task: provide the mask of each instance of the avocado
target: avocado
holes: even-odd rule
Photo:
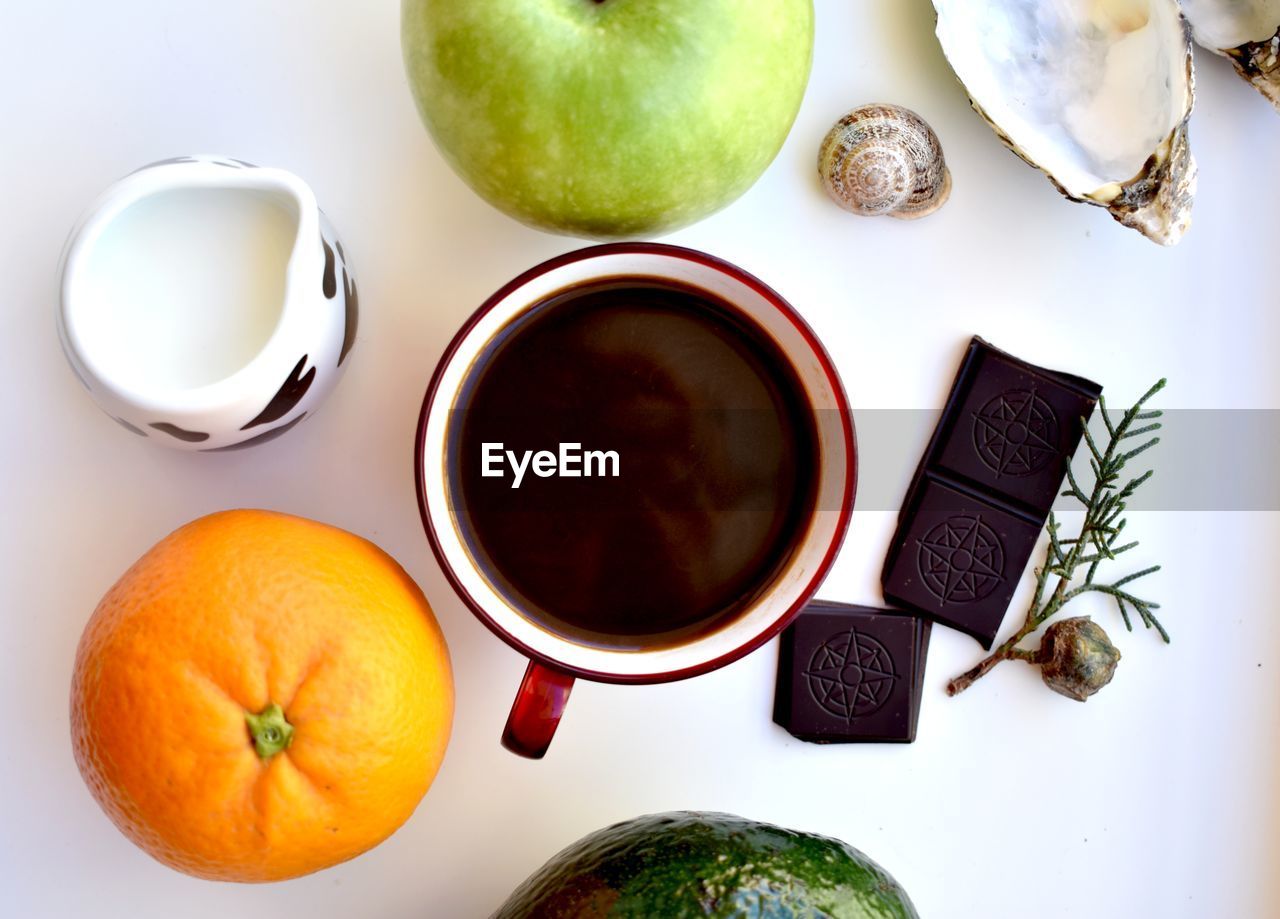
[[[683,917],[751,917],[755,919],[820,919],[919,919],[905,891],[877,863],[843,842],[720,813],[674,812],[640,817],[595,832],[560,852],[520,886],[494,915],[493,919],[622,919],[679,919]]]

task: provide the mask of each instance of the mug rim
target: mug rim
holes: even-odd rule
[[[726,260],[692,248],[653,242],[618,242],[583,247],[546,260],[521,273],[494,292],[464,321],[441,354],[425,393],[415,436],[414,481],[420,515],[433,555],[450,586],[475,617],[506,644],[528,659],[552,669],[597,682],[620,684],[644,684],[675,681],[701,675],[739,660],[776,636],[810,602],[831,569],[845,539],[852,514],[858,471],[858,455],[852,411],[835,365],[817,335],[793,306],[762,280]],[[724,273],[752,290],[792,324],[810,348],[830,386],[841,418],[841,440],[846,452],[845,477],[834,535],[797,598],[778,617],[737,646],[711,659],[674,670],[633,673],[601,671],[555,661],[515,637],[474,598],[461,581],[445,553],[429,510],[425,488],[425,447],[429,416],[439,394],[442,378],[473,329],[495,307],[525,285],[550,272],[578,262],[614,255],[651,255],[685,260]]]

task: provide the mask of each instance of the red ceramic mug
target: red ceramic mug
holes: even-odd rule
[[[622,243],[587,248],[552,259],[528,271],[499,290],[474,313],[450,343],[436,369],[425,398],[418,426],[415,465],[419,504],[429,541],[441,568],[458,595],[488,628],[531,660],[504,730],[503,745],[521,755],[537,758],[545,754],[576,678],[616,683],[653,683],[687,678],[721,667],[756,649],[782,630],[814,595],[833,562],[849,523],[856,482],[856,444],[851,411],[832,361],[808,325],[779,294],[740,268],[698,251],[651,243]],[[727,624],[678,644],[636,649],[616,649],[577,641],[548,629],[488,580],[458,525],[447,449],[458,400],[489,344],[515,320],[552,295],[614,277],[651,278],[706,291],[773,341],[792,368],[816,423],[816,497],[807,518],[798,525],[787,560]]]

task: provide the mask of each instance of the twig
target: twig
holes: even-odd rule
[[[1127,629],[1132,630],[1130,610],[1137,612],[1145,627],[1155,629],[1167,644],[1170,635],[1152,612],[1160,607],[1121,588],[1161,569],[1156,565],[1125,576],[1107,585],[1094,581],[1100,564],[1136,547],[1137,541],[1115,546],[1127,522],[1122,516],[1129,498],[1153,475],[1152,469],[1116,488],[1121,472],[1130,461],[1160,443],[1158,437],[1152,437],[1134,449],[1121,451],[1122,442],[1159,431],[1161,410],[1143,410],[1146,402],[1165,387],[1167,381],[1160,379],[1114,424],[1107,411],[1104,398],[1098,404],[1110,439],[1104,452],[1088,430],[1087,419],[1082,419],[1084,441],[1090,453],[1090,465],[1095,484],[1087,495],[1068,463],[1066,488],[1061,494],[1084,504],[1085,514],[1078,537],[1061,539],[1057,517],[1051,511],[1046,524],[1049,540],[1043,564],[1036,569],[1036,590],[1021,628],[975,666],[949,682],[946,692],[953,696],[965,690],[1004,660],[1018,659],[1037,664],[1039,653],[1019,647],[1020,643],[1061,610],[1071,600],[1085,592],[1100,592],[1113,597]],[[1075,587],[1071,586],[1080,567],[1086,567],[1084,580]],[[1049,580],[1056,576],[1057,582],[1049,593]],[[1136,427],[1135,422],[1149,422]]]

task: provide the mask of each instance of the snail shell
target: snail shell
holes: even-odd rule
[[[888,215],[901,219],[913,219],[930,214],[946,201],[951,189],[951,179],[937,135],[921,117],[909,110],[895,105],[875,104],[856,108],[840,119],[825,137],[819,153],[818,168],[823,185],[830,197],[846,210],[865,216]]]

